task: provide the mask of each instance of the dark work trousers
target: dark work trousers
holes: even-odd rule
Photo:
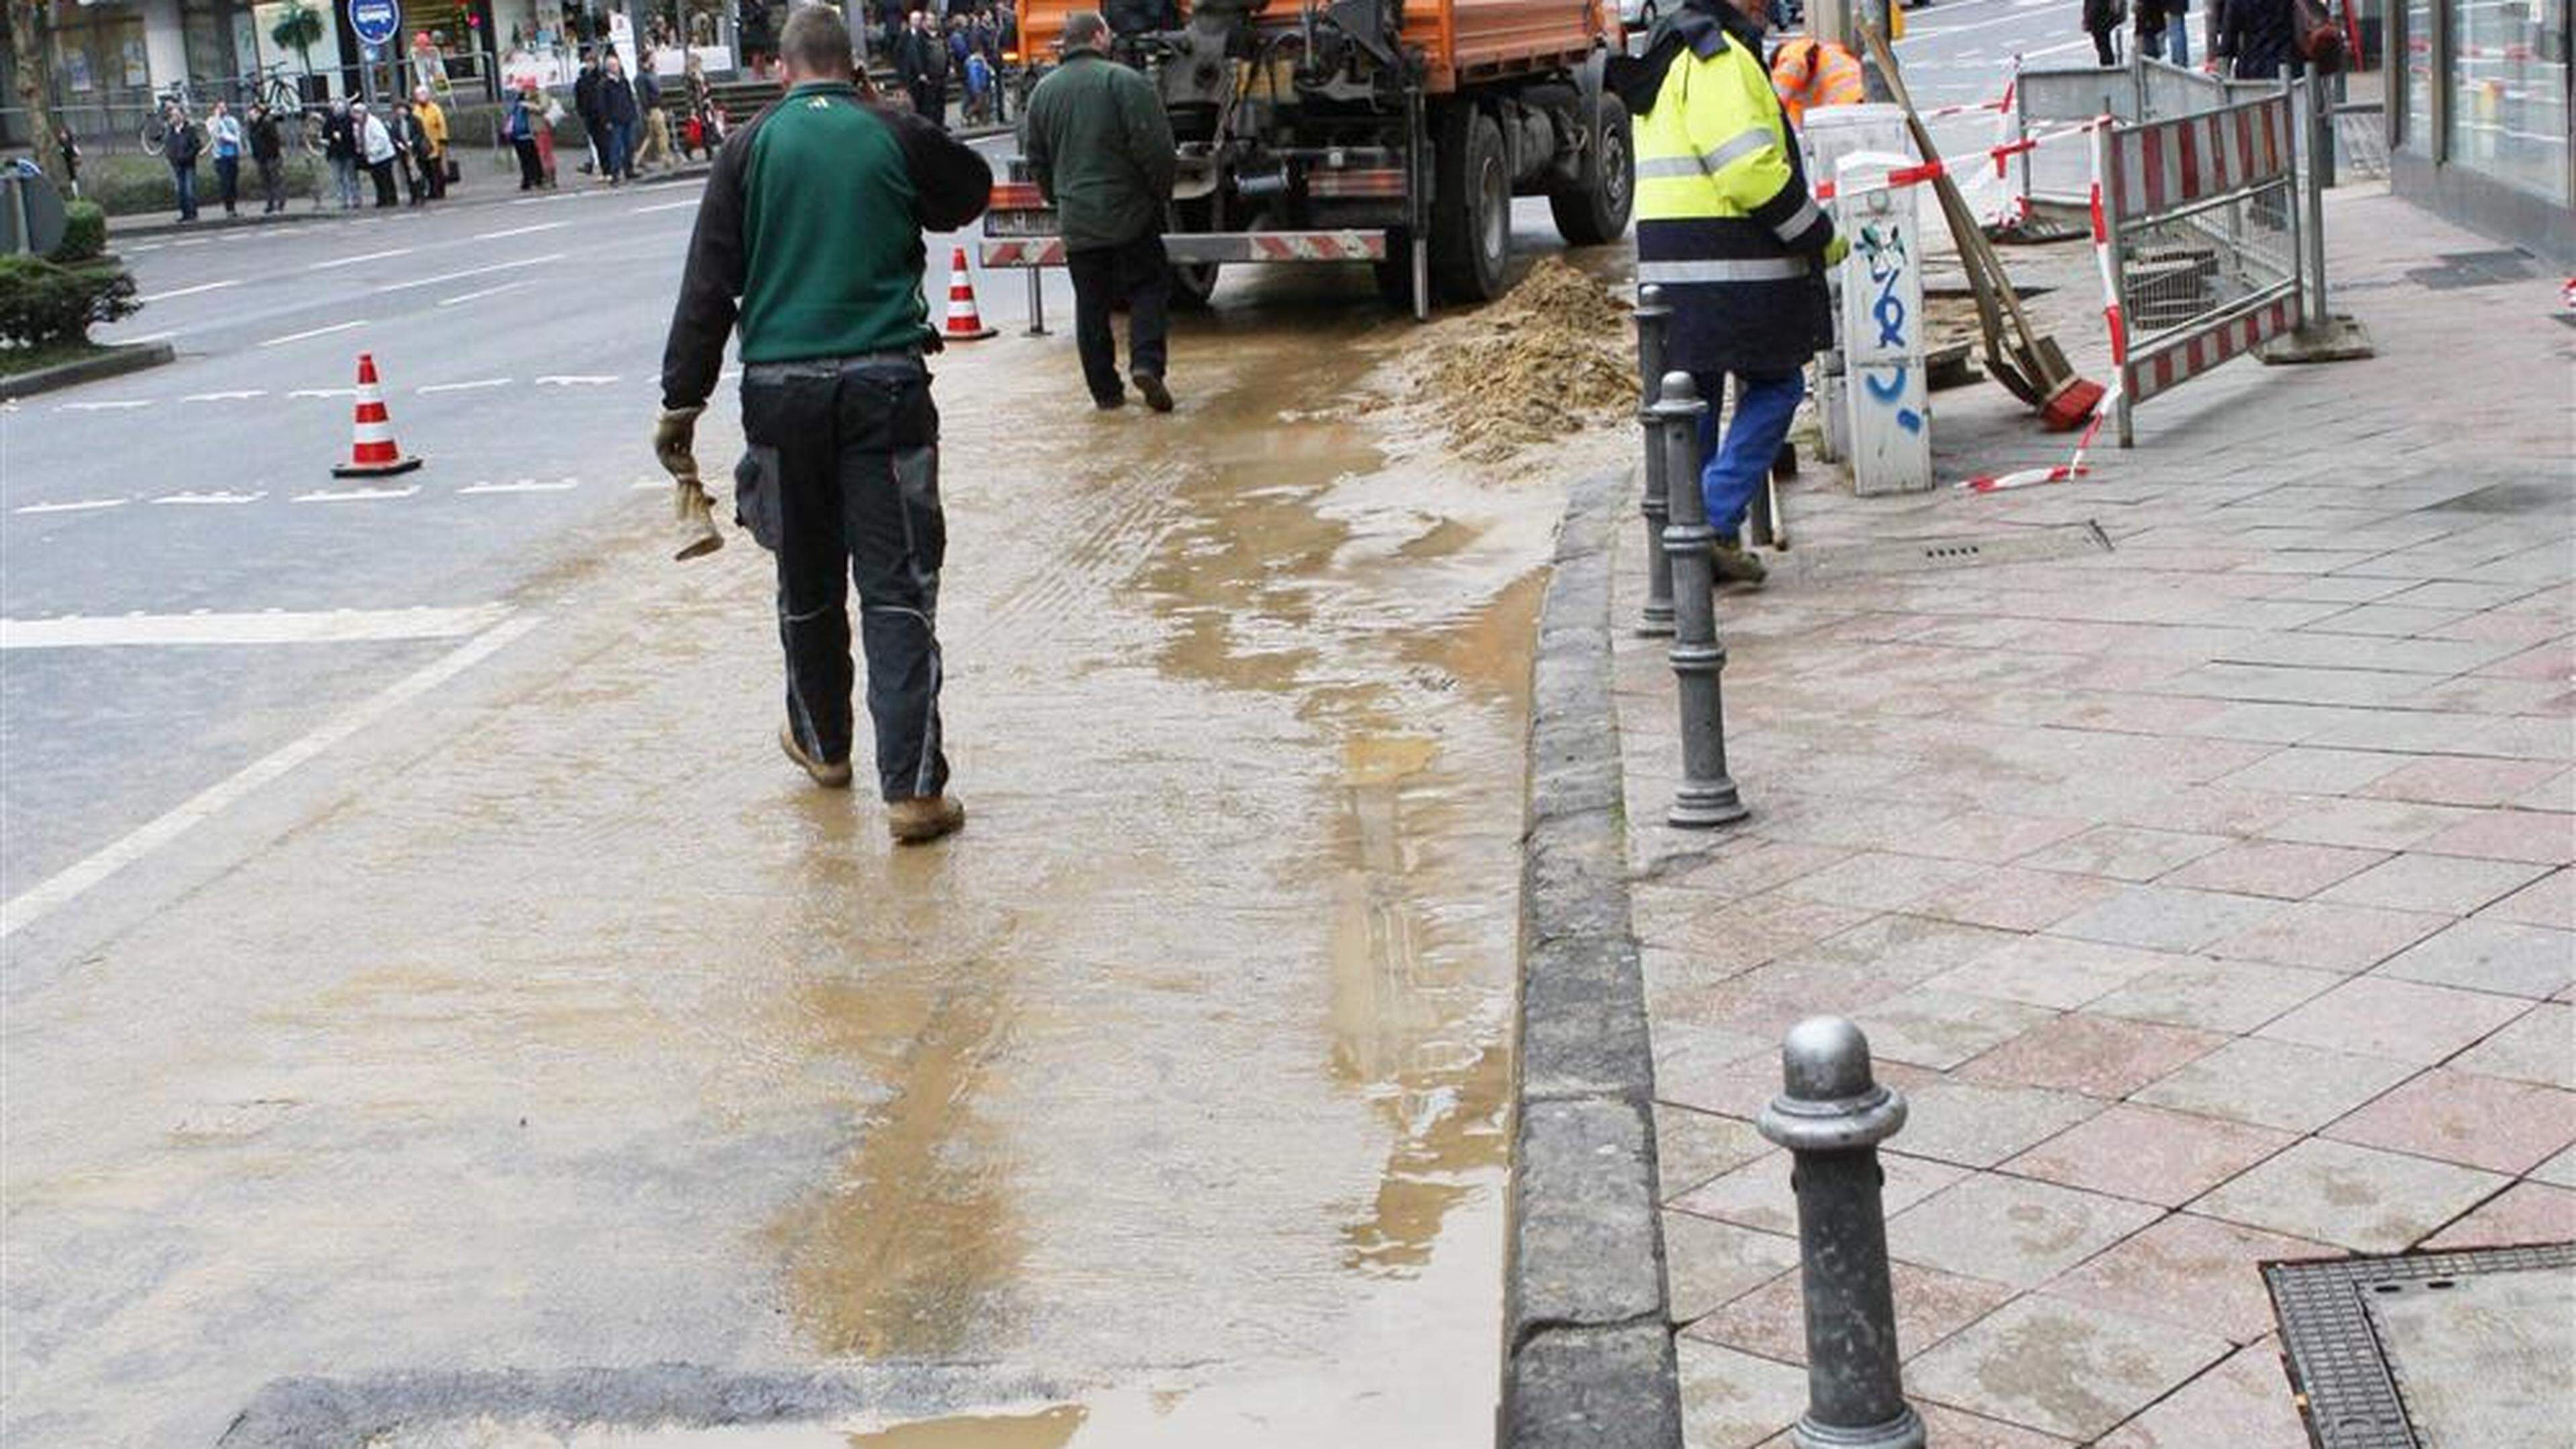
[[[379,208],[390,208],[397,205],[395,183],[396,159],[389,158],[383,161],[369,164],[367,169],[373,182],[375,199],[374,205]]]
[[[217,177],[219,198],[228,216],[236,214],[239,194],[240,160],[238,156],[218,156],[214,163]]]
[[[533,137],[514,139],[512,143],[520,169],[520,191],[538,189],[544,185],[544,177],[538,144]]]
[[[265,214],[286,210],[285,181],[282,159],[263,159],[256,162],[263,196]]]
[[[1162,377],[1167,363],[1166,321],[1171,282],[1166,252],[1159,234],[1151,233],[1119,246],[1068,250],[1066,261],[1075,294],[1076,340],[1086,383],[1095,401],[1106,403],[1124,396],[1110,317],[1113,309],[1122,302],[1129,308],[1129,353],[1132,372]]]
[[[934,625],[946,530],[937,485],[937,417],[927,372],[917,356],[891,354],[747,366],[741,388],[742,423],[761,474],[750,523],[776,540],[777,610],[785,661],[788,720],[803,748],[820,761],[850,760],[853,740],[852,671],[846,591],[856,584],[878,778],[887,801],[942,794],[948,778],[938,707],[942,665]]]

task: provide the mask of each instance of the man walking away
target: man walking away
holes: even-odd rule
[[[358,207],[360,197],[358,181],[359,155],[356,120],[346,101],[334,100],[323,126],[325,156],[332,173],[335,197],[342,210]]]
[[[1804,392],[1802,369],[1815,350],[1831,342],[1823,268],[1838,263],[1849,248],[1809,195],[1797,140],[1762,63],[1762,0],[1688,0],[1684,8],[1657,24],[1642,60],[1613,59],[1609,80],[1636,116],[1638,282],[1659,284],[1672,311],[1667,330],[1667,365],[1690,373],[1709,410],[1703,415],[1701,488],[1710,525],[1720,534],[1714,562],[1722,580],[1759,584],[1767,571],[1736,539],[1745,509],[1777,456]],[[1738,412],[1719,447],[1719,418],[1729,375],[1741,385]]]
[[[196,194],[197,162],[202,152],[203,140],[199,130],[182,109],[174,103],[164,108],[166,135],[163,154],[172,172],[177,198],[178,220],[183,223],[194,222],[198,214]]]
[[[950,60],[948,50],[940,34],[932,26],[928,10],[914,10],[897,52],[897,76],[910,95],[915,113],[944,130],[946,105],[945,96]]]
[[[601,79],[598,59],[594,52],[585,52],[574,87],[574,108],[576,116],[583,128],[585,141],[593,158],[580,167],[584,174],[606,169],[604,122],[601,118],[599,96]]]
[[[221,201],[228,218],[238,216],[240,164],[244,153],[244,136],[240,120],[231,115],[227,103],[218,100],[212,108],[208,128]]]
[[[612,50],[603,61],[597,92],[599,113],[608,133],[603,164],[612,186],[634,178],[634,152],[639,114],[636,92],[625,75],[622,59]]]
[[[2229,74],[2236,79],[2276,79],[2286,70],[2293,78],[2303,73],[2304,65],[2296,49],[2290,0],[2212,0],[2221,6],[2221,20],[2212,59],[2227,61]]]
[[[282,163],[282,137],[278,120],[263,103],[253,103],[246,128],[249,151],[258,172],[263,199],[263,215],[275,214],[285,211],[284,178]]]
[[[449,159],[449,133],[447,116],[426,85],[414,88],[413,112],[419,122],[424,144],[429,200],[441,200],[445,197]]]
[[[1124,404],[1111,325],[1111,310],[1123,300],[1129,310],[1129,344],[1133,381],[1151,409],[1168,413],[1174,404],[1165,382],[1170,268],[1160,233],[1177,168],[1170,125],[1152,84],[1138,73],[1105,57],[1108,27],[1097,12],[1069,12],[1062,29],[1062,62],[1031,94],[1022,121],[1022,150],[1045,197],[1057,208],[1076,300],[1076,339],[1086,382],[1097,407],[1111,410]]]
[[[376,209],[388,209],[397,206],[394,173],[399,153],[394,137],[384,121],[370,113],[366,105],[362,102],[351,105],[351,117],[357,133],[359,153],[373,183]]]
[[[876,768],[892,837],[904,845],[932,840],[961,826],[965,809],[948,795],[938,702],[943,670],[934,625],[946,534],[937,481],[938,419],[921,353],[936,337],[923,296],[924,230],[950,231],[982,213],[992,180],[985,160],[923,119],[863,103],[853,80],[849,31],[835,8],[810,4],[793,10],[778,39],[790,89],[720,149],[701,204],[665,352],[656,453],[686,490],[695,488],[692,431],[723,365],[727,337],[739,322],[742,426],[761,474],[749,510],[754,535],[776,549],[778,627],[787,669],[782,749],[821,786],[849,785],[853,739],[847,588],[857,586]]]

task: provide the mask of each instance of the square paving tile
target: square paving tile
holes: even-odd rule
[[[2073,1093],[1947,1080],[1908,1093],[1910,1111],[1901,1146],[1909,1153],[1972,1167],[1990,1167],[2102,1110],[2105,1103]]]
[[[2508,895],[2544,875],[2547,867],[2527,863],[2408,852],[2391,858],[2322,892],[2320,899],[2393,908],[2465,915]]]
[[[2396,1061],[2249,1038],[2231,1042],[2135,1093],[2134,1101],[2295,1132],[2313,1131],[2414,1074],[2416,1067]]]
[[[2576,1092],[2438,1067],[2398,1087],[2324,1129],[2326,1137],[2509,1174],[2522,1174],[2576,1140]]]
[[[2474,917],[2455,924],[2376,967],[2373,974],[2408,980],[2544,999],[2576,981],[2576,932]]]
[[[2074,1442],[2063,1437],[1977,1415],[1914,1395],[1911,1399],[1927,1430],[1927,1442],[1943,1449],[2063,1449]]]
[[[1751,1122],[1661,1102],[1653,1108],[1660,1193],[1666,1202],[1713,1178],[1775,1150]]]
[[[2280,751],[2213,781],[2216,785],[2320,795],[2352,794],[2398,769],[2402,758],[2381,752],[2295,746]]]
[[[2169,1215],[2046,1285],[2044,1293],[2142,1318],[2168,1322],[2240,1343],[2253,1342],[2274,1329],[2274,1311],[2257,1263],[2271,1259],[2345,1256],[2333,1245],[2271,1233],[2191,1213]]]
[[[1671,878],[1673,888],[1700,896],[1714,905],[1761,893],[1785,882],[1822,870],[1849,858],[1854,852],[1844,848],[1760,839],[1722,849],[1715,860]]]
[[[1908,1369],[1909,1389],[1980,1414],[2085,1442],[2100,1436],[2226,1356],[2232,1347],[2226,1340],[2036,1294],[2006,1306],[1916,1360]]]
[[[2054,934],[2155,949],[2186,952],[2201,950],[2217,940],[2249,930],[2282,909],[2284,902],[2260,897],[2156,885],[2135,886],[2097,906],[2067,918],[2050,928]]]
[[[1895,910],[1979,876],[1982,868],[1973,863],[1888,852],[1865,852],[1824,868],[1793,877],[1779,887],[1784,894],[1831,903],[1875,910]]]
[[[2228,1036],[2181,1027],[2075,1012],[2039,1024],[1982,1055],[1958,1072],[1967,1079],[2079,1092],[2094,1097],[2119,1098],[2226,1043]]]
[[[1988,866],[1975,878],[1915,904],[1914,909],[1939,918],[2011,930],[2038,930],[2120,894],[2123,885],[2108,878],[2007,866]]]
[[[2381,798],[2463,806],[2499,806],[2548,780],[2560,768],[2554,762],[2469,756],[2424,758],[2383,774],[2356,790],[2331,793],[2352,793]]]
[[[1977,1174],[1888,1219],[1890,1253],[1897,1259],[2023,1289],[2035,1287],[2156,1219],[2161,1210],[2146,1204],[1997,1174]]]
[[[2576,870],[2559,869],[2484,909],[2478,914],[2483,918],[2576,930]]]
[[[2496,810],[2453,826],[2421,843],[2418,848],[2426,852],[2561,866],[2576,858],[2576,829],[2565,816],[2539,811]]]
[[[1910,838],[1905,847],[1914,853],[1990,863],[2005,862],[2088,829],[2084,821],[2065,818],[1970,810],[1952,816]]]
[[[2221,835],[2157,830],[2123,826],[2100,826],[2033,851],[2013,862],[2026,867],[2108,877],[2135,882],[2145,882],[2227,845],[2227,838]]]
[[[1688,1338],[1676,1343],[1684,1442],[1688,1449],[1751,1449],[1794,1423],[1807,1407],[1806,1370]]]
[[[1790,1182],[1792,1161],[1788,1153],[1774,1150],[1771,1154],[1718,1177],[1672,1202],[1676,1209],[1793,1238],[1797,1230],[1796,1205]],[[1883,1210],[1891,1215],[1959,1181],[1966,1174],[1960,1167],[1882,1149],[1880,1161],[1885,1181],[1882,1188]]]
[[[2557,1186],[2576,1188],[2576,1148],[2571,1148],[2556,1155],[2533,1170],[2531,1180]]]
[[[1758,966],[1868,920],[1868,911],[1768,893],[1716,907],[1705,897],[1668,888],[1653,889],[1637,887],[1637,929],[1641,942],[1689,955],[1716,971],[1739,971]]]
[[[2493,1173],[2322,1139],[2309,1138],[2207,1194],[2193,1205],[2193,1211],[2275,1232],[2327,1242],[2359,1252],[2388,1253],[2404,1251],[2510,1181]]]
[[[1896,986],[1911,985],[1978,957],[2019,937],[2017,933],[1945,921],[1918,915],[1890,914],[1876,917],[1819,941],[1799,954],[1806,959],[1850,964]]]
[[[1920,987],[1884,999],[1855,1013],[1855,1019],[1865,1032],[1874,1056],[1944,1071],[2052,1017],[2051,1010],[1985,996]]]
[[[2514,1020],[2454,1060],[2453,1066],[2488,1075],[2576,1090],[2576,1011],[2564,1004],[2545,1003]]]
[[[2244,1347],[2100,1440],[2099,1449],[2280,1449],[2309,1449],[2310,1440],[2280,1362],[2278,1344],[2270,1339]]]
[[[1799,1249],[1796,1239],[1677,1211],[1662,1213],[1669,1315],[1675,1323],[1687,1323],[1799,1266]]]
[[[2036,1005],[2072,1010],[2146,973],[2168,966],[2193,963],[2194,957],[2057,936],[2036,935],[2017,938],[1924,983],[1935,989],[1968,992]]]
[[[2218,941],[2210,949],[2214,955],[2351,974],[2364,971],[2450,924],[2453,918],[2443,914],[2399,911],[2341,903],[2303,901],[2289,905],[2251,929]]]
[[[2124,1103],[2035,1146],[2004,1164],[2003,1171],[2068,1186],[2176,1208],[2296,1140],[2289,1132],[2229,1120]]]
[[[2529,1009],[2527,1003],[2514,998],[2372,976],[2354,977],[2259,1029],[2262,1038],[2428,1065],[2451,1056]]]
[[[2007,1286],[1899,1262],[1890,1264],[1900,1355],[1911,1358],[2014,1296]],[[1786,1273],[1691,1324],[1684,1334],[1785,1362],[1802,1364],[1806,1361],[1803,1296],[1800,1274]]]
[[[2298,842],[2257,840],[2239,842],[2202,857],[2159,879],[2162,884],[2300,901],[2387,858],[2383,852]]]
[[[2250,963],[2186,958],[2176,964],[2155,969],[2088,1004],[2089,1012],[2236,1034],[2245,1033],[2340,984],[2346,978],[2331,972]]]
[[[2426,1242],[2431,1249],[2494,1247],[2576,1240],[2576,1189],[2525,1180],[2483,1204]]]
[[[2465,808],[2392,800],[2340,799],[2299,811],[2266,825],[2260,833],[2267,838],[2392,851],[2406,849],[2475,814]]]

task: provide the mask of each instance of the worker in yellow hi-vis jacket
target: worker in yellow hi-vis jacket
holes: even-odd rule
[[[1796,138],[1762,60],[1762,0],[1690,0],[1658,24],[1642,58],[1613,60],[1609,80],[1635,116],[1638,283],[1659,285],[1672,312],[1667,333],[1668,365],[1690,373],[1710,408],[1704,419],[1701,487],[1710,523],[1718,532],[1717,574],[1725,580],[1758,584],[1766,571],[1736,540],[1745,510],[1785,438],[1804,391],[1802,367],[1832,335],[1823,271],[1849,250],[1808,191]],[[1719,413],[1729,375],[1741,385],[1737,414],[1719,446]]]

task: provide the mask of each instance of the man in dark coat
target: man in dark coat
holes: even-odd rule
[[[945,129],[946,89],[950,71],[950,53],[943,37],[932,24],[928,10],[915,10],[896,52],[896,75],[911,97],[916,114]]]
[[[2222,9],[2214,56],[2228,61],[2231,75],[2238,79],[2273,79],[2285,73],[2295,77],[2305,69],[2295,46],[2291,0],[2219,0]]]
[[[606,144],[605,125],[600,112],[601,75],[596,54],[585,52],[574,88],[574,108],[593,158],[581,167],[585,172],[606,170]]]

